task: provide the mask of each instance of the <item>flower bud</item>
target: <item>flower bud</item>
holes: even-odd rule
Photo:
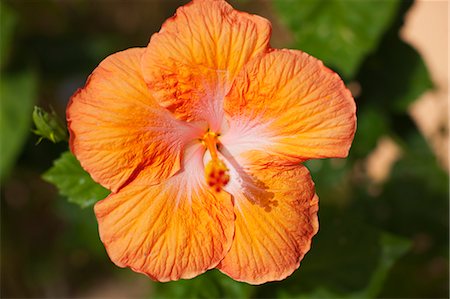
[[[38,140],[38,144],[43,138],[45,138],[55,143],[62,141],[68,141],[68,136],[67,131],[64,124],[53,109],[52,109],[50,113],[46,111],[39,107],[35,106],[32,116],[36,129],[32,131],[37,135],[42,137]]]

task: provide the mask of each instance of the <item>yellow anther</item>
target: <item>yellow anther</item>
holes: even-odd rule
[[[218,158],[217,147],[218,142],[217,138],[218,134],[211,132],[207,132],[203,137],[202,141],[210,153],[211,159],[207,164],[205,168],[205,177],[207,184],[217,192],[220,192],[224,186],[226,186],[230,178],[228,173],[229,171],[227,167],[223,161]]]

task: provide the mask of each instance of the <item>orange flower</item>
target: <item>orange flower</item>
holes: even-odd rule
[[[67,108],[71,150],[94,180],[113,191],[110,196],[94,205],[101,239],[112,261],[120,267],[128,267],[161,282],[194,277],[214,267],[236,280],[255,284],[284,279],[298,267],[318,229],[318,201],[309,172],[301,163],[312,158],[343,157],[347,155],[355,130],[355,102],[338,75],[323,66],[322,62],[300,51],[271,49],[269,45],[271,26],[266,19],[235,10],[223,0],[195,0],[177,10],[176,15],[164,23],[160,32],[153,35],[147,48],[134,48],[108,56],[94,71],[83,88],[75,93]]]

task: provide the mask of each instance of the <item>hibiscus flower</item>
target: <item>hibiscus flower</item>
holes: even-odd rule
[[[215,267],[235,280],[256,284],[283,279],[294,271],[311,245],[311,240],[318,230],[318,201],[309,172],[301,163],[309,159],[347,156],[355,130],[355,102],[339,76],[324,66],[322,62],[300,51],[272,49],[269,44],[271,25],[266,19],[235,10],[223,0],[195,0],[177,10],[176,15],[165,22],[159,32],[153,35],[146,48],[133,48],[109,56],[93,71],[85,86],[73,95],[67,109],[71,150],[96,182],[111,190],[111,195],[94,205],[100,236],[112,261],[120,267],[128,267],[161,282],[194,277]]]

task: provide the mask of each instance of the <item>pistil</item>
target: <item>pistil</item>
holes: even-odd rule
[[[226,186],[230,179],[229,175],[229,171],[226,165],[218,156],[218,147],[217,149],[219,143],[218,138],[218,134],[209,131],[203,136],[202,142],[210,153],[211,159],[207,164],[205,168],[205,178],[208,185],[217,192],[220,192],[224,186]]]

